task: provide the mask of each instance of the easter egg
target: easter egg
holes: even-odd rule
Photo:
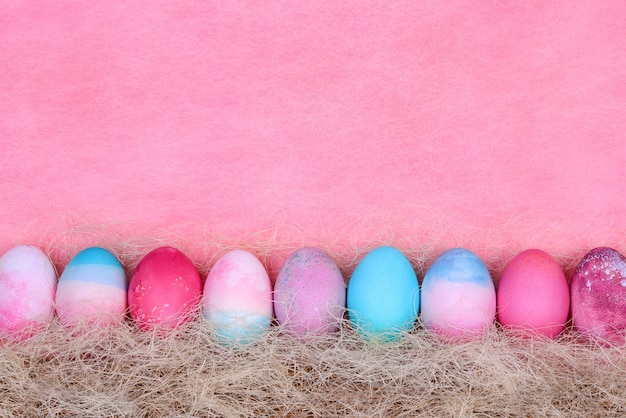
[[[583,258],[576,268],[572,278],[571,287],[571,302],[573,323],[580,332],[607,342],[621,344],[625,342],[626,324],[626,258],[614,248],[600,247],[591,250]]]
[[[461,338],[477,335],[481,335],[494,323],[496,306],[496,294],[493,282],[487,267],[475,254],[468,250],[461,248],[456,248],[446,251],[437,258],[425,275],[422,286],[422,319],[425,327],[444,337]]]
[[[297,336],[318,335],[334,332],[339,329],[339,322],[344,315],[346,296],[346,287],[342,274],[331,258],[321,249],[310,247],[306,247],[298,250],[289,256],[283,265],[276,280],[274,292],[274,308],[277,319],[285,328],[290,333]]]
[[[359,334],[366,340],[391,341],[399,339],[405,333],[411,330],[417,318],[420,304],[420,292],[417,277],[408,259],[398,250],[392,247],[386,246],[376,248],[369,253],[359,262],[350,279],[347,292],[347,305],[349,317]]]
[[[199,274],[192,262],[180,251],[171,247],[160,247],[147,254],[139,263],[130,280],[128,291],[128,303],[131,316],[141,330],[151,330],[157,328],[165,331],[173,329],[190,320],[195,318],[199,304],[202,288]]]
[[[531,249],[523,252],[514,257],[506,266],[500,279],[497,290],[497,309],[499,322],[507,329],[529,335],[541,335],[552,338],[556,336],[563,330],[568,317],[570,305],[570,295],[568,283],[563,270],[549,254],[537,249]]]
[[[121,264],[115,256],[104,248],[92,247],[83,250],[74,256],[67,265],[60,277],[56,295],[56,309],[59,320],[63,325],[70,326],[81,324],[96,325],[114,325],[119,324],[123,321],[127,305],[127,282],[125,273]]]
[[[211,324],[219,342],[225,345],[232,346],[247,344],[251,343],[258,339],[269,327],[273,316],[272,295],[272,289],[269,277],[261,262],[252,254],[243,250],[233,250],[220,257],[209,272],[204,287],[202,298],[202,309],[203,315]]]
[[[33,335],[44,328],[54,315],[54,303],[56,284],[56,272],[48,257],[38,248],[28,245],[21,245],[8,250],[0,259],[0,338],[5,339],[23,340]]]

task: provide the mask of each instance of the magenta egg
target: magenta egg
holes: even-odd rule
[[[171,247],[160,247],[149,253],[141,260],[131,278],[128,291],[128,304],[131,316],[141,330],[148,330],[159,328],[165,330],[173,329],[197,316],[202,288],[199,273],[191,261],[180,251]]]
[[[305,247],[291,254],[284,264],[279,273],[275,284],[274,295],[274,310],[278,321],[283,324],[286,330],[296,336],[303,336],[327,333],[337,331],[345,309],[346,297],[346,287],[342,274],[332,259],[321,249],[310,247]]]
[[[537,249],[529,249],[515,256],[508,264],[502,274],[497,290],[497,308],[499,322],[507,329],[529,335],[541,335],[552,338],[556,336],[563,330],[568,317],[570,305],[570,298],[569,287],[564,272],[557,262],[549,254]]]

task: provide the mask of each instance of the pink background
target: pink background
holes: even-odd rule
[[[87,242],[106,239],[132,240],[136,237],[184,237],[191,253],[205,254],[207,239],[235,243],[272,241],[280,248],[320,243],[334,251],[391,242],[405,248],[467,246],[487,258],[498,258],[532,246],[561,255],[609,244],[625,251],[626,216],[626,5],[623,1],[586,1],[569,2],[361,1],[268,2],[135,2],[0,1],[0,252],[20,242],[61,244],[77,233]]]

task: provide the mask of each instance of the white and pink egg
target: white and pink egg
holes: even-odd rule
[[[245,345],[257,341],[270,325],[273,316],[272,297],[272,288],[269,276],[261,262],[250,252],[242,250],[232,250],[220,257],[211,269],[206,279],[201,305],[204,318],[210,323],[216,337],[221,344],[229,346]]]
[[[0,340],[25,340],[44,328],[54,315],[54,303],[57,280],[55,269],[47,256],[39,248],[29,245],[21,245],[8,250],[0,259]]]

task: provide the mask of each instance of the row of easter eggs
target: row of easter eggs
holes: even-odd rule
[[[259,260],[247,251],[233,250],[220,257],[211,269],[202,288],[201,278],[193,264],[182,252],[170,247],[156,248],[141,260],[129,281],[120,262],[111,252],[99,247],[87,248],[72,258],[57,281],[55,270],[47,257],[36,247],[24,245],[11,249],[0,258],[0,335],[4,338],[23,339],[43,328],[56,312],[60,322],[69,328],[82,324],[116,325],[124,321],[127,311],[141,330],[170,330],[195,317],[200,302],[203,316],[210,322],[219,341],[227,345],[245,344],[257,340],[270,325],[273,315],[292,335],[301,336],[337,331],[346,308],[351,322],[366,340],[395,340],[413,328],[420,309],[424,326],[445,337],[463,337],[481,334],[492,325],[497,314],[502,325],[515,331],[554,337],[562,331],[571,311],[576,327],[583,332],[609,340],[623,341],[622,331],[626,326],[626,261],[620,253],[610,248],[594,248],[583,259],[575,271],[570,288],[562,269],[551,256],[540,250],[527,250],[514,257],[504,270],[497,291],[487,267],[473,252],[460,248],[451,249],[439,256],[428,270],[420,287],[412,264],[398,249],[386,246],[373,249],[357,265],[346,288],[344,278],[333,260],[319,248],[305,247],[293,253],[282,266],[273,289],[268,274]]]

